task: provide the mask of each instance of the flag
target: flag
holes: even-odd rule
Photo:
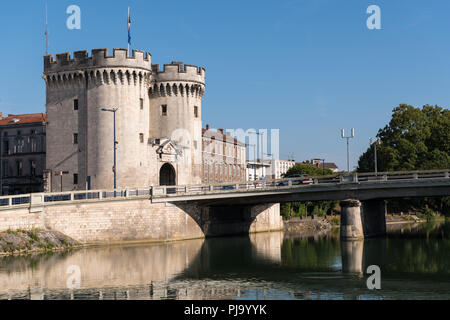
[[[130,12],[130,8],[128,8],[128,44],[130,47],[131,43],[131,21]]]

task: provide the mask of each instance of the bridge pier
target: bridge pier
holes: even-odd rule
[[[363,270],[363,258],[364,244],[364,240],[350,240],[346,241],[341,241],[342,273],[358,274],[356,275],[362,276],[364,271]]]
[[[340,204],[341,206],[341,224],[340,233],[341,239],[355,240],[364,238],[364,234],[363,230],[361,214],[361,204],[359,200],[352,199],[342,200]]]
[[[342,240],[351,240],[362,239],[366,237],[383,236],[386,232],[386,219],[385,221],[386,207],[383,200],[368,200],[360,202],[359,200],[353,199],[348,199],[341,201],[341,226],[340,235]]]

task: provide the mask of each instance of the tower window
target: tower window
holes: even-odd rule
[[[194,117],[197,118],[198,118],[198,107],[196,106],[194,106]]]
[[[163,105],[162,104],[161,109],[162,116],[167,116],[167,105]]]
[[[30,160],[30,175],[32,176],[36,176],[36,162],[34,160]]]
[[[74,99],[74,110],[78,110],[79,106],[79,103],[78,99]]]
[[[139,134],[139,139],[141,143],[144,143],[144,134],[142,133]]]
[[[19,161],[16,161],[17,176],[22,176],[22,175],[23,171],[22,173],[23,165],[22,160],[17,160]]]
[[[140,109],[143,110],[144,106],[144,99],[142,98],[140,98]]]
[[[73,184],[76,185],[78,184],[78,174],[76,173],[74,174],[73,175]]]
[[[73,136],[73,144],[78,144],[78,133],[74,133]]]

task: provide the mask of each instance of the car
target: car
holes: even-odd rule
[[[235,185],[225,185],[221,187],[221,190],[233,190],[235,189]]]
[[[305,185],[312,184],[314,183],[312,179],[306,174],[291,174],[293,175],[286,176],[285,179],[289,179],[292,180],[292,185]],[[287,186],[289,185],[289,181],[287,180],[283,180],[278,183],[278,186]]]

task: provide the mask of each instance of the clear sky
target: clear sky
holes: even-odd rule
[[[0,110],[3,114],[45,112],[45,86],[41,77],[43,69],[45,2],[49,8],[49,54],[97,48],[127,48],[127,7],[132,6],[132,48],[151,52],[154,63],[163,64],[175,60],[206,67],[207,85],[203,103],[203,123],[215,128],[255,128],[280,129],[280,158],[286,158],[292,151],[298,161],[316,157],[336,162],[341,169],[347,168],[345,142],[340,137],[340,128],[355,128],[356,136],[351,142],[351,168],[356,166],[359,155],[367,149],[369,138],[388,123],[393,108],[402,102],[413,105],[436,104],[447,108],[450,100],[449,62],[450,50],[450,0],[421,1],[403,0],[390,1],[374,0],[289,0],[273,1],[249,0],[131,1],[19,0],[0,2],[1,51]],[[73,3],[81,8],[81,30],[68,30],[66,8]],[[381,30],[369,30],[366,25],[368,5],[381,7]]]

